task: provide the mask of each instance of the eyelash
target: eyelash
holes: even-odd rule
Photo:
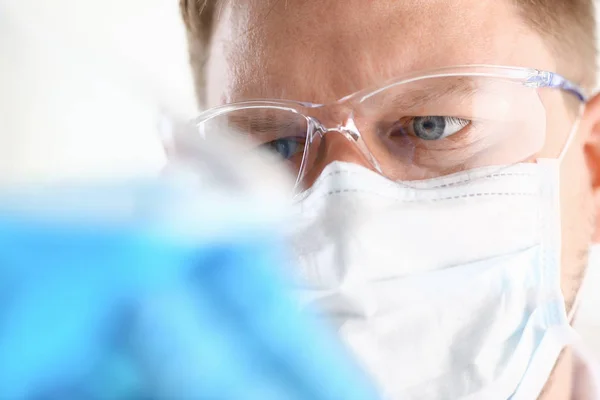
[[[470,123],[474,122],[470,119],[453,116],[439,116],[445,118],[448,122],[452,123],[461,124],[465,121],[467,121]],[[404,122],[404,121],[408,122],[412,122],[413,121],[417,118],[424,117],[428,117],[426,116],[412,116],[408,117],[404,117],[399,119],[398,121],[400,122]]]

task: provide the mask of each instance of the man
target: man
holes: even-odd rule
[[[206,136],[225,126],[244,132],[281,156],[298,178],[299,208],[296,246],[302,271],[320,307],[383,389],[391,398],[521,398],[570,399],[583,385],[574,369],[577,359],[568,327],[585,270],[589,245],[600,238],[597,210],[600,205],[600,97],[587,97],[596,84],[594,7],[592,0],[478,1],[256,0],[182,1],[181,5],[189,32],[191,56],[201,105],[208,108],[236,102],[234,110],[222,108],[202,114],[198,126]],[[271,102],[242,103],[254,99],[276,99]],[[560,199],[549,192],[560,189]],[[464,307],[464,314],[449,314]]]

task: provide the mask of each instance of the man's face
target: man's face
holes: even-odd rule
[[[510,1],[449,0],[378,0],[274,0],[268,1],[251,0],[227,5],[221,12],[207,70],[207,106],[256,98],[281,98],[320,103],[329,103],[361,89],[374,86],[409,72],[454,65],[487,64],[529,67],[552,71],[557,71],[557,62],[541,36],[528,27]],[[569,310],[579,286],[593,229],[593,206],[590,170],[584,147],[593,125],[584,120],[561,165],[561,190],[563,254],[562,288]],[[563,147],[572,124],[565,106],[560,103],[546,105],[549,120],[545,146],[532,160],[541,157],[556,158]]]

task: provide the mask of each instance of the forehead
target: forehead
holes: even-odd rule
[[[281,98],[322,103],[333,101],[356,91],[376,85],[406,73],[451,65],[474,64],[491,64],[521,66],[553,70],[555,63],[540,36],[529,29],[510,0],[266,0],[228,0],[220,14],[207,69],[207,94],[209,105],[255,98]]]

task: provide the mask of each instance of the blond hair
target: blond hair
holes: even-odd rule
[[[519,10],[522,18],[535,30],[543,36],[556,56],[559,66],[559,71],[580,84],[589,91],[595,89],[597,74],[596,18],[594,0],[512,0]],[[180,5],[183,18],[187,28],[190,48],[191,62],[195,75],[198,96],[202,101],[204,94],[204,66],[207,60],[218,7],[223,4],[223,0],[180,0]]]

